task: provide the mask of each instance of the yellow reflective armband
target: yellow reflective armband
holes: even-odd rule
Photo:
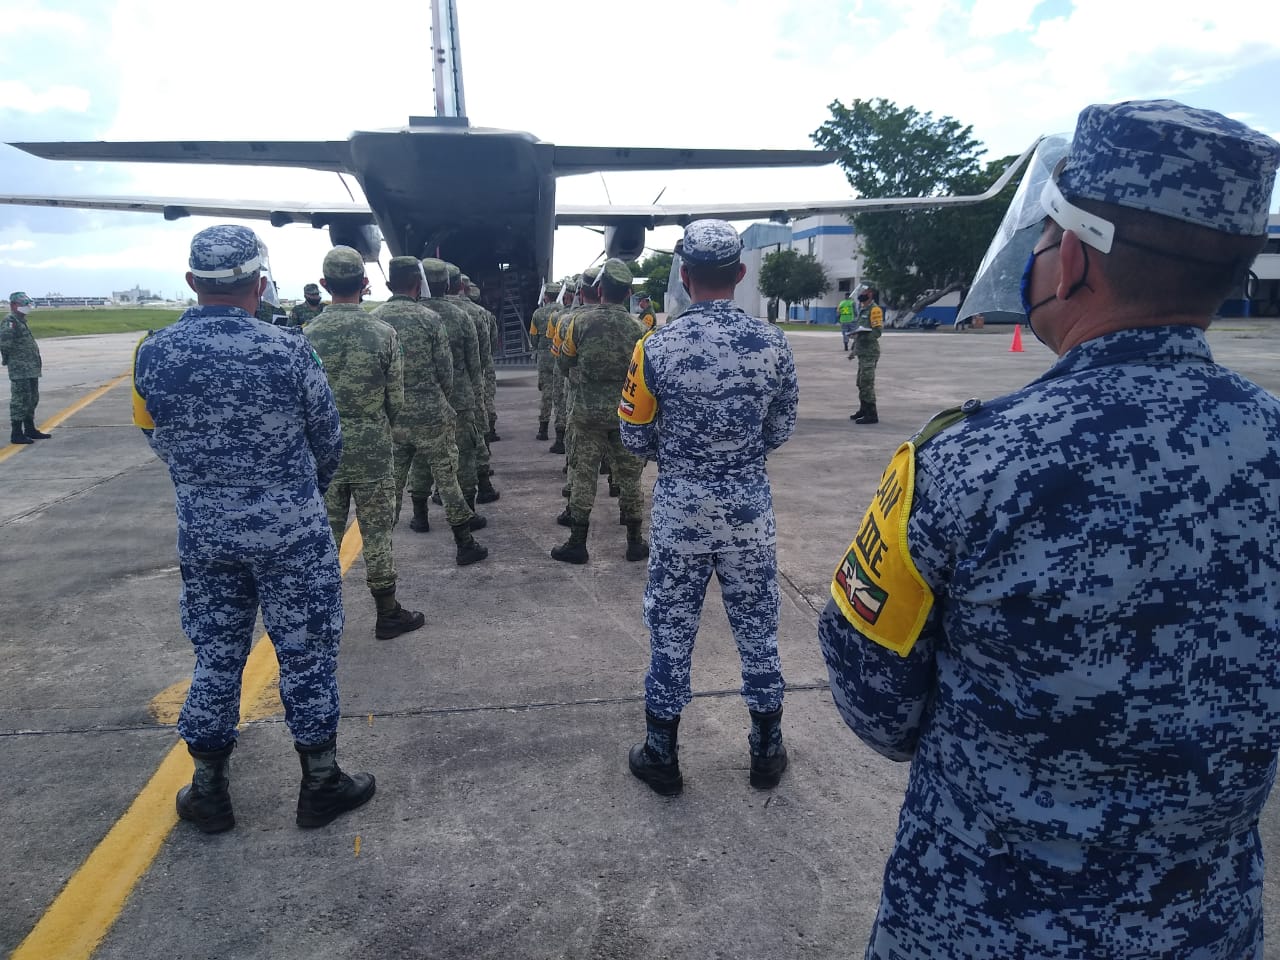
[[[133,360],[132,395],[132,418],[135,425],[142,429],[151,430],[155,428],[154,422],[146,407],[145,398],[138,392],[136,382],[136,363],[138,350],[142,344],[152,333],[148,332],[138,343],[135,347]]]
[[[618,409],[620,419],[634,425],[642,425],[652,423],[656,416],[658,405],[656,397],[648,389],[644,376],[644,346],[645,338],[641,338],[635,346]]]
[[[900,446],[882,476],[879,487],[854,540],[835,571],[830,593],[846,620],[861,634],[905,658],[919,637],[935,599],[911,558],[907,542],[907,526],[914,494],[915,446],[910,440]]]

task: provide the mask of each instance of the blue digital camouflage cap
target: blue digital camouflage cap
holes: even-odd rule
[[[676,252],[686,264],[713,266],[723,266],[738,262],[743,245],[738,232],[725,220],[695,220],[685,228],[683,238],[677,246]]]
[[[447,284],[449,272],[447,262],[437,258],[422,258],[421,263],[427,279],[430,284],[443,286]]]
[[[192,238],[189,257],[189,267],[193,276],[206,281],[232,285],[261,270],[263,263],[261,240],[252,229],[238,225],[224,224],[205,228]]]
[[[326,253],[322,266],[322,275],[328,280],[358,279],[364,277],[365,271],[363,258],[355,249],[348,246],[335,246]]]
[[[1224,115],[1166,99],[1091,105],[1080,113],[1072,144],[1056,180],[1064,197],[1096,200],[1156,214],[1230,234],[1252,236],[1266,233],[1270,199],[1280,158],[1280,143]]]

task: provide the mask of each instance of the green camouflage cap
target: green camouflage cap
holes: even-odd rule
[[[320,289],[317,283],[308,283],[303,287],[304,296],[311,295],[320,296]]]
[[[556,281],[550,281],[545,284],[544,293],[554,296],[559,294],[561,290],[561,284]]]
[[[585,269],[581,275],[581,281],[583,284],[590,285],[594,284],[600,272],[598,268],[590,267]]]
[[[446,261],[446,266],[448,273],[449,282],[451,286],[459,280],[461,276],[461,269],[456,265]]]
[[[9,295],[9,299],[10,303],[17,303],[23,305],[33,305],[33,300],[29,295],[22,291],[15,291]]]
[[[443,285],[447,283],[449,271],[447,262],[436,258],[422,258],[421,263],[429,283]]]
[[[611,258],[604,263],[602,270],[603,275],[615,283],[625,286],[629,286],[633,283],[634,277],[624,261],[616,258]]]
[[[364,261],[356,250],[348,246],[335,246],[325,255],[322,266],[322,275],[329,280],[356,279],[364,277],[365,273]]]
[[[411,287],[414,281],[419,280],[419,262],[417,258],[412,256],[398,256],[391,259],[388,266],[388,284],[394,288],[405,286]]]

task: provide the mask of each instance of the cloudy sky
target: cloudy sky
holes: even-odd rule
[[[833,100],[880,97],[968,124],[993,157],[1020,151],[1040,133],[1069,131],[1081,106],[1095,102],[1166,96],[1225,113],[1280,137],[1280,3],[1273,0],[814,0],[653,0],[634,6],[587,0],[457,0],[468,113],[473,124],[528,131],[549,142],[592,145],[806,148]],[[0,77],[0,140],[342,139],[355,129],[395,128],[432,109],[429,3],[424,0],[368,0],[362,4],[314,0],[264,0],[256,5],[175,3],[170,0],[0,0],[0,39],[7,53]],[[168,224],[156,216],[0,206],[0,288],[94,296],[139,285],[169,296],[182,292],[187,240],[210,221],[190,219]],[[49,163],[0,144],[0,193],[107,194],[347,201],[346,187],[335,174],[250,168]],[[663,202],[836,199],[852,195],[837,168],[803,171],[695,172],[573,177],[558,182],[561,203],[648,203],[664,188]],[[317,273],[327,234],[299,225],[276,229],[259,223],[284,295],[293,298]],[[556,235],[556,274],[581,270],[599,251],[599,236],[579,228],[561,228]],[[677,231],[651,233],[655,246],[671,246]]]

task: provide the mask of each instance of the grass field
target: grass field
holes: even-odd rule
[[[46,308],[38,309],[29,314],[28,325],[37,339],[70,336],[141,331],[158,329],[173,323],[181,314],[181,310],[156,308],[89,308],[65,309]]]

